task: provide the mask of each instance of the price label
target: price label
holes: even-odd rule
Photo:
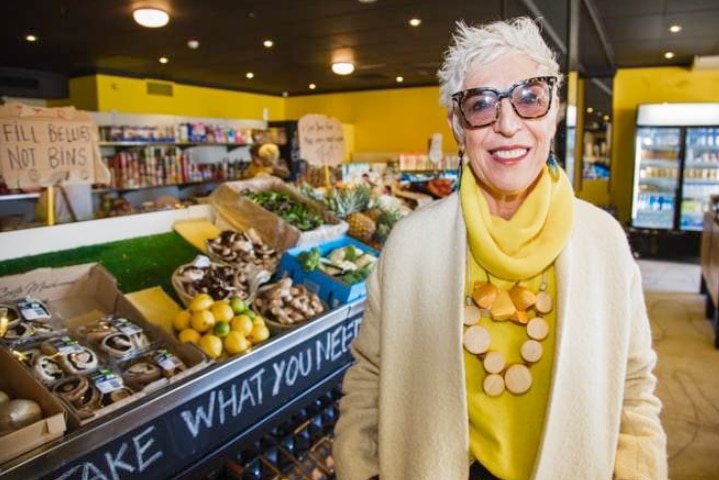
[[[90,375],[89,378],[100,392],[104,394],[107,394],[125,387],[122,378],[113,371],[108,369],[102,369]]]
[[[143,332],[142,328],[124,318],[114,318],[110,323],[113,327],[122,333],[130,336]]]
[[[50,344],[56,349],[59,354],[66,355],[74,353],[80,353],[84,351],[84,347],[76,341],[70,337],[64,336],[50,340]]]
[[[157,352],[153,359],[157,365],[158,365],[164,370],[170,372],[175,370],[183,366],[182,361],[176,356],[172,353],[165,349],[162,349]]]
[[[48,320],[52,317],[43,304],[38,300],[30,298],[27,298],[17,302],[17,307],[22,316],[25,320],[32,320],[39,321]]]

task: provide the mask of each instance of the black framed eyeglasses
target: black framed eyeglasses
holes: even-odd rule
[[[460,112],[466,128],[475,129],[482,128],[495,122],[499,117],[501,102],[503,98],[509,99],[513,109],[520,118],[527,119],[536,119],[547,115],[551,107],[553,90],[557,80],[556,76],[539,76],[517,82],[504,91],[489,87],[481,87],[464,90],[453,94],[452,98],[456,103]]]

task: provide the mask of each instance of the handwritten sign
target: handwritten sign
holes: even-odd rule
[[[298,122],[298,132],[301,157],[311,164],[320,166],[341,164],[345,157],[345,146],[342,125],[337,119],[317,114],[309,114],[300,118]]]
[[[9,188],[31,188],[45,186],[63,181],[67,184],[77,184],[109,181],[109,173],[99,157],[97,128],[87,113],[79,111],[71,107],[59,108],[49,108],[35,107],[14,103],[0,107],[0,172]]]
[[[268,416],[291,406],[294,400],[352,362],[349,345],[358,333],[362,314],[361,310],[354,315],[333,324],[291,348],[283,350],[278,344],[276,355],[214,388],[198,395],[193,399],[96,449],[42,478],[60,480],[122,480],[171,477],[181,472],[215,450],[235,441],[239,435],[260,423]]]

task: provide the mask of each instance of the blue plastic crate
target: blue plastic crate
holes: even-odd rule
[[[335,249],[349,245],[353,245],[365,252],[378,257],[379,252],[364,244],[348,236],[344,236],[335,240],[317,245],[297,247],[286,251],[281,258],[276,274],[279,277],[289,276],[296,284],[303,284],[309,289],[314,292],[331,308],[336,308],[343,304],[349,303],[366,296],[366,285],[365,281],[349,285],[319,270],[308,272],[304,271],[296,257],[301,253],[317,247],[320,251],[321,255],[325,256]]]

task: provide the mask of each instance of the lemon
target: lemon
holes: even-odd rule
[[[209,330],[216,324],[216,320],[213,314],[208,310],[201,310],[193,313],[191,320],[191,327],[201,333],[207,332]]]
[[[211,358],[216,359],[222,354],[223,350],[223,343],[221,339],[215,335],[209,334],[205,334],[199,339],[198,344],[200,348],[205,354]]]
[[[229,304],[225,302],[219,301],[213,304],[210,310],[217,321],[225,322],[229,322],[234,316],[234,312]]]
[[[192,312],[195,312],[208,309],[213,305],[214,301],[210,295],[206,293],[202,293],[194,297],[190,303],[189,308]]]
[[[269,338],[270,334],[269,330],[266,325],[256,323],[247,338],[248,338],[253,346]]]
[[[218,337],[222,338],[226,337],[230,330],[230,323],[223,321],[219,321],[215,323],[213,331],[214,335],[218,336]]]
[[[264,317],[258,314],[255,314],[255,316],[250,318],[252,318],[253,326],[256,325],[266,326],[266,322]]]
[[[231,355],[235,355],[247,351],[252,345],[250,341],[243,335],[239,332],[235,331],[230,331],[227,336],[224,340],[223,344],[225,349],[227,353]]]
[[[191,328],[186,328],[179,332],[178,339],[183,343],[198,343],[201,336],[199,332]]]
[[[252,330],[254,325],[252,321],[248,315],[241,314],[236,316],[231,319],[230,326],[231,330],[238,332],[245,336],[249,335]]]
[[[172,325],[176,331],[181,331],[186,329],[190,327],[190,323],[192,314],[189,310],[181,310],[177,314],[173,320]]]

